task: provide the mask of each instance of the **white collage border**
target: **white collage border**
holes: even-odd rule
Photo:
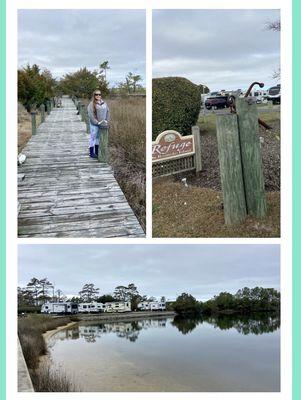
[[[242,4],[241,0],[188,0],[184,1],[152,0],[112,0],[105,4],[96,0],[85,0],[85,3],[75,0],[46,0],[42,2],[35,0],[17,0],[7,3],[6,17],[7,23],[6,34],[7,48],[6,65],[7,69],[6,88],[7,138],[6,181],[7,225],[6,229],[7,245],[7,276],[6,280],[7,294],[7,322],[6,326],[7,348],[7,398],[21,400],[42,399],[55,396],[56,400],[74,399],[119,399],[121,393],[17,393],[17,321],[16,317],[17,303],[16,289],[17,285],[17,244],[139,244],[220,244],[281,244],[281,291],[282,299],[281,334],[281,393],[204,393],[153,393],[122,393],[123,399],[152,399],[154,395],[159,399],[183,399],[181,398],[212,400],[244,399],[257,400],[291,399],[292,354],[291,347],[292,330],[291,326],[292,296],[292,133],[292,89],[291,2],[284,0],[246,0]],[[222,239],[210,238],[188,239],[151,239],[151,200],[152,196],[151,181],[151,93],[152,71],[152,9],[281,9],[281,18],[282,22],[281,41],[282,106],[281,117],[281,131],[285,137],[281,139],[281,239]],[[17,135],[11,132],[17,132],[17,46],[17,9],[146,9],[146,50],[147,121],[147,239],[129,239],[17,239],[17,168],[15,160],[15,150],[17,146]]]

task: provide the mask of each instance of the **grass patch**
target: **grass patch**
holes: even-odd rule
[[[72,382],[65,372],[60,369],[56,370],[51,369],[49,365],[44,365],[41,367],[32,374],[32,381],[36,392],[76,392],[80,390]]]
[[[49,365],[45,365],[39,366],[39,358],[42,356],[47,354],[47,347],[43,335],[46,331],[55,329],[60,326],[64,326],[77,318],[75,317],[52,317],[44,315],[39,315],[35,314],[19,318],[18,323],[18,334],[26,363],[28,367],[29,371],[35,391],[40,392],[61,392],[78,391],[78,390],[64,372],[52,370]]]
[[[222,193],[208,188],[198,187],[192,186],[186,189],[182,184],[166,180],[154,182],[153,187],[153,237],[160,237],[236,237],[280,237],[280,196],[279,192],[267,193],[268,212],[266,217],[262,219],[258,219],[248,216],[244,224],[231,227],[226,226],[224,222],[224,214],[222,206]]]
[[[201,112],[198,119],[197,124],[199,126],[201,134],[212,135],[216,135],[216,115],[212,113],[210,114],[205,115]]]
[[[18,333],[24,356],[25,360],[27,364],[28,368],[33,369],[37,368],[39,361],[39,357],[47,353],[47,349],[46,344],[42,335],[44,332],[55,329],[60,326],[68,324],[72,320],[68,317],[59,317],[55,318],[45,315],[34,314],[24,317],[19,318],[18,323]]]
[[[205,115],[201,112],[198,119],[197,124],[200,128],[200,130],[201,134],[210,135],[216,135],[216,114],[212,113],[208,114]],[[278,123],[280,127],[280,112],[278,111],[270,111],[266,112],[260,112],[258,117],[268,124],[278,125]]]
[[[145,98],[141,97],[135,98],[120,98],[112,99],[107,101],[111,112],[110,135],[109,139],[110,147],[110,162],[114,169],[115,176],[129,203],[143,228],[145,229],[146,223],[146,202],[145,198],[146,184],[145,162],[146,152],[146,107]]]
[[[18,103],[18,154],[20,153],[30,139],[32,135],[31,121],[31,117],[30,113],[27,112],[25,108],[22,104]],[[37,112],[36,119],[37,128],[41,123],[41,117],[40,112]]]

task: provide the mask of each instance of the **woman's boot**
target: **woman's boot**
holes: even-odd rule
[[[95,145],[95,154],[98,158],[99,150],[99,145]]]
[[[90,147],[89,149],[90,153],[89,154],[91,158],[99,158],[97,156],[94,152],[94,147]]]

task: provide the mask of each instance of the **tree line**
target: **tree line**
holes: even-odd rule
[[[261,312],[263,311],[280,312],[280,292],[273,288],[265,288],[259,287],[251,288],[245,287],[245,288],[238,290],[234,295],[227,292],[222,292],[205,302],[198,301],[191,295],[186,293],[182,293],[173,304],[173,308],[178,314],[201,315],[212,315],[222,313],[230,313],[234,312],[244,314],[254,312]]]
[[[125,76],[124,80],[120,82],[112,88],[110,88],[107,79],[107,71],[111,69],[108,60],[101,62],[98,69],[91,71],[87,67],[83,67],[72,73],[67,73],[60,79],[55,79],[50,71],[42,68],[36,64],[32,65],[28,64],[24,67],[18,70],[18,101],[23,104],[27,111],[29,112],[45,104],[52,98],[56,96],[60,97],[63,94],[73,96],[80,98],[91,98],[92,94],[95,89],[99,89],[104,96],[119,94],[128,94],[145,92],[145,88],[140,83],[142,79],[141,75],[130,72]]]
[[[244,287],[233,294],[226,292],[222,292],[205,302],[199,301],[193,296],[187,293],[183,293],[177,297],[176,301],[166,301],[165,296],[161,296],[160,301],[166,303],[167,309],[173,310],[180,315],[210,315],[232,313],[248,314],[246,313],[267,311],[276,312],[280,312],[280,292],[273,288],[266,288],[258,287],[252,288]],[[113,293],[108,293],[100,294],[100,290],[94,283],[87,283],[83,285],[76,296],[68,299],[61,289],[56,289],[54,283],[50,282],[48,278],[44,278],[40,279],[33,277],[24,288],[18,287],[18,304],[19,308],[36,307],[50,301],[56,302],[67,301],[78,303],[87,303],[95,301],[102,303],[117,301],[127,301],[131,302],[131,307],[133,311],[137,310],[138,303],[145,301],[156,301],[155,297],[141,294],[135,284],[121,285],[116,286]]]
[[[55,302],[59,302],[68,301],[78,303],[88,303],[93,301],[103,303],[118,301],[127,301],[131,302],[132,311],[137,310],[138,303],[145,301],[156,301],[155,297],[140,294],[136,285],[133,283],[126,285],[119,285],[115,287],[114,292],[100,295],[100,290],[94,283],[87,283],[79,290],[78,295],[68,299],[61,289],[55,289],[55,285],[46,278],[39,279],[34,276],[25,287],[18,287],[18,305],[19,309],[26,309],[26,307],[38,307],[45,303],[50,301]],[[165,302],[166,300],[164,296],[161,296],[160,302]]]

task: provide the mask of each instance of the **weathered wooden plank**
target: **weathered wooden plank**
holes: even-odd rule
[[[75,231],[107,228],[116,226],[127,227],[131,227],[135,221],[135,217],[131,216],[117,216],[119,217],[106,218],[105,220],[97,221],[99,220],[79,221],[65,222],[53,224],[50,223],[48,226],[41,226],[41,224],[25,226],[19,227],[19,234],[23,234],[24,231],[26,235],[27,234],[41,234],[44,232],[62,232]]]
[[[259,217],[265,217],[267,209],[265,193],[264,180],[262,166],[262,159],[260,145],[257,107],[256,103],[247,98],[238,98],[236,101],[236,109],[238,117],[239,133],[240,137],[241,157],[242,161],[245,192],[247,211],[250,214]]]
[[[92,160],[88,155],[88,138],[85,125],[76,114],[75,106],[69,98],[63,98],[63,108],[52,110],[43,123],[37,128],[36,133],[22,151],[27,155],[26,163],[19,167],[18,173],[25,175],[24,179],[18,183],[18,197],[21,207],[18,220],[19,224],[18,228],[20,237],[143,237],[144,233],[113,175],[112,168],[106,163],[100,163],[96,160]]]
[[[236,114],[229,114],[225,115],[217,115],[217,135],[219,159],[221,182],[223,194],[223,199],[225,223],[228,225],[232,225],[242,223],[246,217],[246,209],[241,160],[237,118]]]

